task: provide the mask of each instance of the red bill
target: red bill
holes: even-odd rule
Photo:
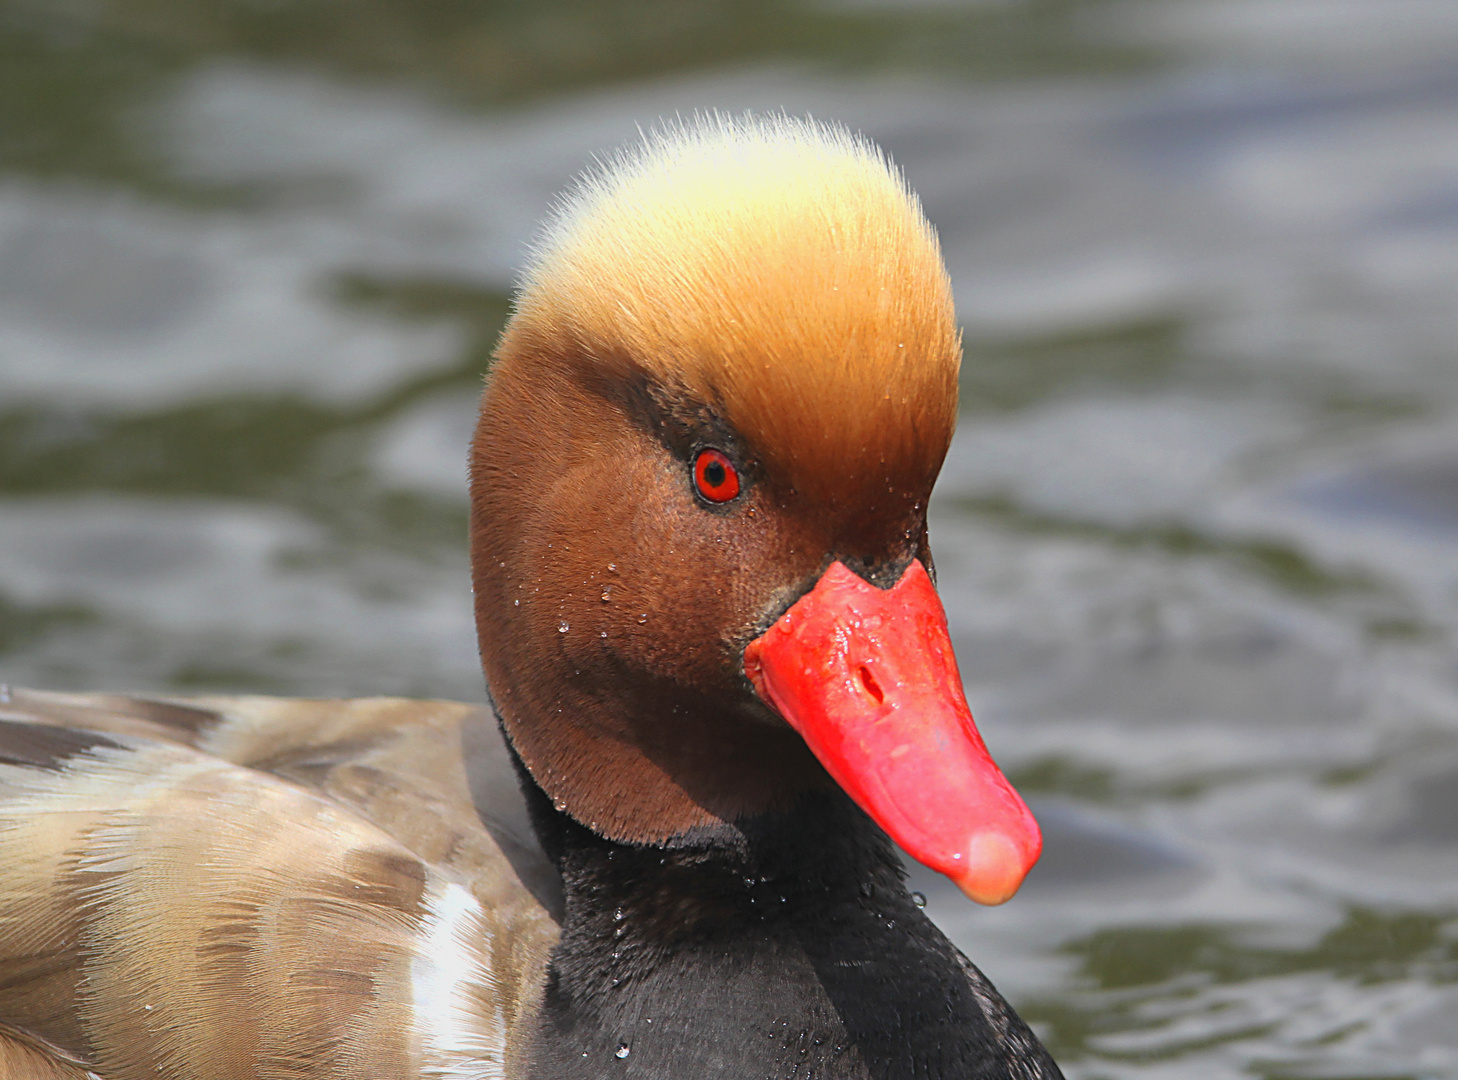
[[[745,670],[760,696],[797,730],[833,778],[913,858],[951,878],[968,897],[983,904],[1001,904],[1015,893],[1041,852],[1041,833],[1029,810],[988,754],[967,704],[939,597],[922,563],[914,559],[895,587],[880,590],[837,561],[776,623],[744,649]]]

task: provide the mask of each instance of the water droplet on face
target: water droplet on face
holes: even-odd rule
[[[570,628],[570,627],[567,621],[564,620],[559,622],[558,629],[560,633],[566,633]]]
[[[621,922],[625,917],[625,912],[623,908],[619,907],[614,910],[614,921]]]
[[[647,613],[642,613],[637,620],[638,624],[642,625],[646,623],[648,618]]]
[[[519,598],[514,600],[514,606],[520,606],[520,600]]]
[[[615,1053],[615,1057],[620,1060],[628,1057],[630,1053],[630,1049],[627,1043],[621,1043]]]
[[[912,901],[917,908],[925,908],[927,904],[927,899],[925,895],[918,891],[913,891],[911,894]]]
[[[605,603],[610,601],[611,595],[611,586],[605,586],[602,591],[600,597],[601,601]]]
[[[616,572],[616,565],[613,561],[607,564],[607,569],[611,572]]]
[[[604,630],[599,633],[600,638],[606,639],[608,636],[607,630]]]

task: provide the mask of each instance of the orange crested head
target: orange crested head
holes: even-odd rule
[[[878,148],[841,128],[785,117],[706,120],[661,132],[606,163],[564,201],[524,275],[511,335],[550,341],[593,358],[610,378],[631,366],[721,415],[795,491],[814,500],[847,505],[864,502],[879,480],[899,495],[924,495],[943,458],[955,422],[960,344],[949,283],[934,232],[905,181]]]
[[[783,814],[838,787],[908,851],[986,903],[1009,897],[1039,852],[1036,824],[986,753],[962,693],[944,614],[929,573],[926,504],[955,427],[960,346],[950,289],[934,233],[901,176],[874,146],[840,128],[783,117],[703,120],[652,135],[592,173],[564,201],[529,263],[486,393],[473,458],[473,561],[483,664],[507,732],[528,770],[558,806],[604,837],[662,844],[761,815]]]

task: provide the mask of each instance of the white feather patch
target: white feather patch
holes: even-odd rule
[[[416,1031],[421,1039],[423,1072],[427,1076],[466,1080],[494,1080],[505,1077],[504,1060],[506,1029],[489,960],[490,933],[480,903],[465,887],[432,874],[428,886],[427,912],[418,951],[411,967]]]

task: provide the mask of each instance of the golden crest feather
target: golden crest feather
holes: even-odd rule
[[[502,361],[552,345],[609,368],[627,362],[723,415],[766,461],[791,473],[797,489],[817,488],[837,501],[866,497],[824,483],[848,474],[905,487],[931,483],[955,424],[960,345],[949,282],[935,234],[901,174],[877,147],[844,128],[786,116],[729,118],[714,116],[657,131],[587,176],[559,207],[522,278],[516,313],[501,350]]]

